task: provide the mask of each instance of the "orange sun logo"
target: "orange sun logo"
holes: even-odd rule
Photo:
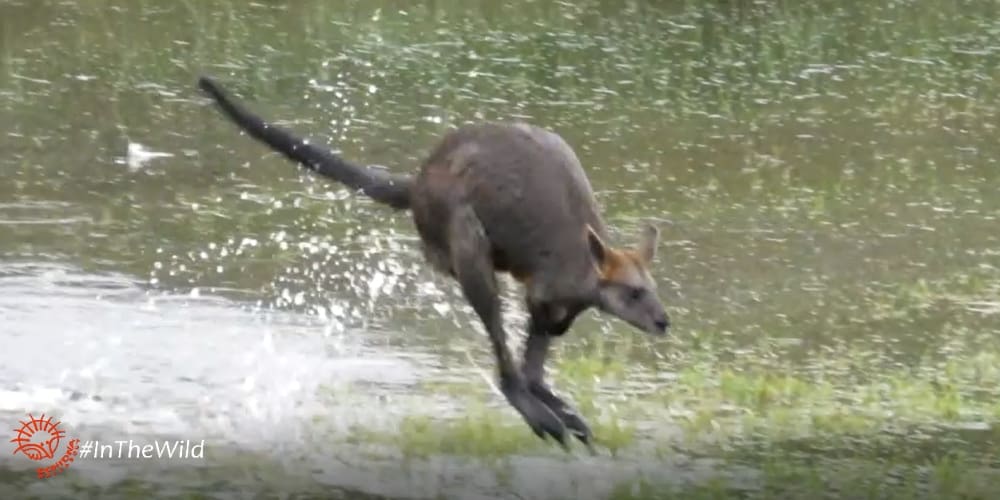
[[[22,425],[19,429],[15,429],[16,435],[11,441],[18,444],[13,454],[20,452],[32,460],[37,461],[55,458],[55,454],[62,438],[65,437],[65,432],[57,427],[61,422],[52,423],[53,417],[46,419],[44,414],[39,418],[35,418],[29,413],[29,421],[20,421]]]
[[[18,445],[13,454],[20,452],[33,461],[50,460],[55,459],[60,443],[65,436],[65,431],[59,428],[60,422],[54,422],[51,416],[46,418],[44,414],[39,418],[35,418],[30,413],[28,421],[21,421],[21,427],[15,430],[15,437],[10,441]],[[51,477],[65,470],[74,459],[77,453],[78,439],[74,439],[69,442],[66,452],[54,465],[38,468],[37,473],[39,478]]]

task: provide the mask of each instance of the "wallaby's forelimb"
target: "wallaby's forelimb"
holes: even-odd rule
[[[213,98],[224,113],[228,117],[252,137],[266,144],[290,159],[322,175],[337,181],[354,190],[360,190],[373,199],[397,209],[409,209],[412,177],[405,175],[394,175],[384,171],[357,165],[334,154],[328,149],[311,144],[284,128],[270,124],[248,110],[227,95],[212,79],[203,76],[198,81],[199,87]]]
[[[533,307],[529,304],[530,315],[527,338],[524,347],[522,371],[530,392],[547,406],[562,420],[568,430],[587,447],[591,454],[596,454],[592,441],[592,432],[586,423],[569,404],[554,394],[544,380],[545,373],[544,368],[553,338],[563,335],[580,312],[570,309],[560,321],[550,321],[551,309],[544,307]]]
[[[524,378],[512,359],[502,322],[501,301],[490,250],[490,244],[480,220],[470,206],[462,205],[454,209],[449,224],[449,240],[454,273],[465,297],[485,326],[497,361],[501,390],[507,399],[539,437],[553,436],[563,447],[566,447],[566,427],[555,412],[531,393]]]
[[[537,331],[534,325],[529,324],[529,331],[524,346],[522,372],[526,380],[529,384],[536,383],[543,383],[545,375],[544,365],[547,359],[552,337],[545,332]]]

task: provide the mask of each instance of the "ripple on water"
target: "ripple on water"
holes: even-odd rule
[[[12,203],[0,203],[0,227],[7,226],[36,225],[47,225],[62,226],[92,222],[92,217],[79,215],[79,209],[74,204],[56,201],[36,200]]]
[[[28,412],[55,412],[78,433],[105,432],[134,435],[176,435],[211,438],[255,448],[302,434],[298,429],[316,415],[334,419],[340,409],[357,414],[359,409],[319,403],[315,395],[322,386],[357,383],[381,387],[407,386],[415,380],[418,363],[361,345],[349,331],[332,340],[318,320],[303,315],[251,312],[232,302],[210,296],[161,296],[147,293],[135,279],[119,275],[92,275],[66,266],[23,264],[0,264],[0,336],[18,355],[5,358],[0,371],[0,411],[14,418]]]

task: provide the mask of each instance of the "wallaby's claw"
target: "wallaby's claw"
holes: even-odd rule
[[[591,430],[585,421],[573,408],[560,398],[553,393],[550,389],[543,384],[539,383],[534,383],[529,386],[531,393],[541,401],[555,414],[560,418],[567,429],[588,448],[588,450],[592,455],[596,455],[596,451],[592,443],[593,437]]]
[[[510,404],[516,409],[538,437],[546,439],[551,435],[563,448],[568,450],[566,435],[567,426],[553,410],[535,395],[523,383],[519,381],[512,383],[502,383],[502,391]]]

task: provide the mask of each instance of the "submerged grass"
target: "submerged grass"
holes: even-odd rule
[[[517,422],[501,417],[498,411],[481,407],[471,409],[467,415],[451,421],[444,421],[428,416],[406,416],[400,424],[398,445],[404,455],[411,457],[424,457],[438,454],[472,456],[484,458],[499,458],[521,453],[536,452],[543,448],[543,443],[529,433],[524,432],[524,427]]]
[[[591,423],[599,446],[613,455],[643,453],[644,444],[652,442],[659,448],[701,452],[731,449],[735,446],[773,446],[803,440],[853,447],[854,437],[909,431],[929,432],[951,428],[991,428],[1000,414],[1000,407],[992,396],[997,386],[984,383],[981,367],[1000,366],[1000,351],[983,351],[945,363],[877,371],[875,367],[866,367],[848,351],[831,353],[828,358],[813,360],[818,368],[811,373],[790,368],[777,369],[759,365],[760,354],[744,353],[744,360],[733,360],[725,353],[708,350],[664,362],[664,369],[674,373],[674,382],[651,386],[645,392],[614,389],[619,386],[578,367],[600,362],[577,360],[557,365],[574,367],[566,371],[553,370],[553,381]],[[397,434],[381,435],[378,440],[396,443],[406,455],[427,456],[438,454],[495,457],[539,452],[552,447],[534,437],[514,413],[497,397],[491,401],[485,383],[442,384],[458,402],[459,416],[421,415],[419,409],[402,419]]]
[[[980,367],[1000,364],[1000,351],[984,351],[957,357],[946,365],[927,365],[877,372],[849,351],[829,353],[829,358],[815,361],[823,370],[768,369],[760,364],[760,352],[743,352],[743,358],[734,358],[709,343],[690,344],[684,358],[675,361],[673,381],[641,393],[610,390],[614,385],[580,366],[600,366],[595,360],[564,360],[556,366],[570,366],[569,371],[552,370],[554,386],[574,389],[565,391],[593,426],[600,455],[623,463],[667,463],[678,456],[725,457],[716,470],[702,476],[658,477],[639,472],[619,483],[607,497],[613,500],[764,498],[856,498],[873,499],[944,498],[991,499],[1000,479],[991,452],[995,447],[1000,405],[979,393],[989,389],[977,375]],[[455,455],[498,467],[498,475],[517,456],[582,457],[586,454],[579,445],[568,455],[534,436],[512,410],[481,384],[445,385],[459,402],[459,417],[449,418],[407,411],[395,432],[368,433],[356,428],[358,440],[389,445],[411,460]],[[968,433],[943,455],[941,446],[922,449],[930,441],[946,442],[950,428]],[[753,472],[748,474],[729,470],[746,464]]]
[[[376,444],[385,445],[399,451],[404,457],[417,459],[441,455],[468,457],[493,462],[519,455],[548,455],[557,456],[563,452],[553,442],[538,439],[521,420],[504,406],[496,405],[488,406],[472,399],[459,416],[444,419],[440,415],[410,414],[401,418],[394,432],[377,431],[361,426],[353,426],[348,441],[357,444]],[[596,445],[614,454],[633,445],[636,437],[636,427],[626,419],[612,412],[589,421],[596,437]],[[576,447],[577,443],[573,442],[569,446]]]
[[[609,331],[566,346],[560,345],[551,364],[550,378],[555,389],[567,397],[590,423],[602,454],[635,458],[676,453],[731,457],[768,456],[778,450],[822,450],[860,459],[881,456],[890,448],[948,433],[964,433],[960,450],[975,459],[1000,437],[997,424],[1000,419],[1000,343],[987,325],[982,332],[960,322],[943,324],[936,349],[911,364],[901,364],[876,352],[846,342],[814,351],[809,360],[790,364],[779,341],[764,337],[754,345],[731,346],[719,337],[691,331],[654,345],[642,368],[623,364],[636,347],[631,332]],[[468,382],[426,383],[424,389],[456,401],[456,418],[422,414],[417,408],[402,420],[397,432],[376,438],[384,442],[395,442],[408,456],[456,455],[495,459],[507,456],[556,452],[557,448],[534,437],[517,415],[478,378]],[[878,296],[857,313],[864,318],[912,314],[945,303],[958,303],[992,289],[995,278],[984,276],[902,286]],[[933,451],[916,448],[896,458],[937,460]]]
[[[621,364],[626,352],[637,347],[630,341],[617,341],[618,331],[606,332],[594,342],[560,347],[550,369],[552,384],[573,402],[592,425],[600,455],[617,463],[669,464],[678,457],[710,457],[723,460],[705,476],[655,478],[637,470],[605,497],[614,500],[674,499],[854,498],[881,499],[936,498],[991,499],[1000,478],[992,453],[1000,437],[997,368],[1000,364],[1000,347],[989,330],[975,333],[965,326],[944,326],[939,350],[949,356],[928,356],[910,365],[897,364],[846,343],[817,352],[807,363],[784,364],[780,343],[767,338],[752,346],[729,347],[715,336],[690,333],[654,346],[661,358],[643,370]],[[514,412],[481,381],[426,383],[424,388],[457,401],[455,418],[408,409],[393,433],[355,431],[359,441],[387,444],[411,460],[454,455],[495,467],[499,478],[517,456],[582,458],[586,453],[577,444],[568,456],[552,444],[537,439]],[[953,285],[923,286],[902,289],[888,306],[872,305],[870,311],[919,308],[960,295]],[[731,470],[745,465],[752,473]]]
[[[738,498],[749,500],[776,498],[789,499],[853,499],[907,500],[916,498],[935,499],[959,499],[972,500],[994,498],[997,484],[1000,480],[1000,472],[983,468],[982,464],[959,457],[944,457],[926,463],[916,464],[885,462],[827,461],[811,464],[791,460],[765,462],[760,468],[760,476],[750,479],[719,476],[694,483],[667,484],[663,482],[645,479],[618,484],[610,496],[610,500],[648,500],[689,499],[706,500]]]

